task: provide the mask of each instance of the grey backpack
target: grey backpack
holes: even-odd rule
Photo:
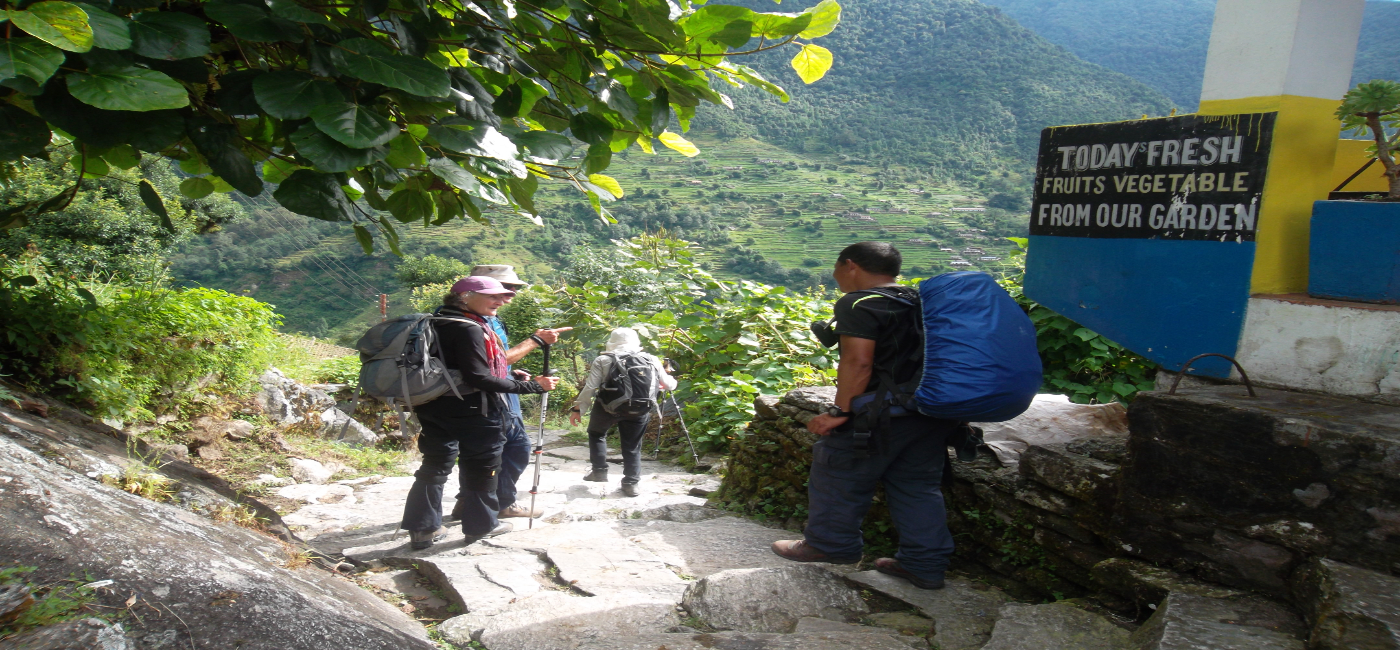
[[[659,380],[656,366],[646,355],[638,353],[604,353],[613,358],[609,374],[598,390],[596,399],[605,411],[611,414],[627,417],[639,417],[651,412],[655,408],[659,389]]]
[[[371,328],[357,343],[362,364],[359,376],[359,390],[393,406],[411,408],[432,401],[449,392],[460,398],[464,395],[478,391],[462,385],[460,371],[448,369],[441,355],[436,332],[430,323],[435,320],[457,321],[480,327],[479,323],[468,319],[437,316],[419,313],[407,315],[385,321]]]

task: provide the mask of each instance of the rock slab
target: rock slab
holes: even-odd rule
[[[1321,650],[1364,649],[1387,649],[1400,648],[1400,579],[1327,559],[1317,559],[1301,570],[1294,599],[1303,604],[1306,616],[1312,627],[1309,642],[1310,647]]]
[[[682,599],[682,607],[715,629],[754,632],[790,633],[802,617],[814,617],[840,621],[856,618],[870,611],[857,592],[831,573],[818,566],[796,565],[778,568],[734,569],[713,574],[691,585]]]
[[[593,639],[573,647],[577,650],[657,650],[662,647],[668,650],[866,650],[909,650],[911,646],[895,636],[862,632],[822,632],[791,634],[722,632],[691,634],[654,634],[624,637]]]
[[[129,650],[133,647],[120,624],[109,624],[97,618],[85,618],[66,621],[36,629],[14,638],[0,642],[0,650],[68,650],[73,649],[96,650]]]
[[[1002,607],[990,639],[982,650],[1036,650],[1059,649],[1090,650],[1123,650],[1128,647],[1129,633],[1101,616],[1064,604],[1032,605],[1013,603]]]
[[[906,581],[873,571],[849,574],[849,579],[885,595],[908,603],[933,620],[934,634],[932,641],[942,650],[968,650],[982,647],[990,637],[1003,606],[1011,599],[998,589],[956,577],[949,577],[943,590],[925,590],[915,587]]]
[[[657,599],[638,595],[618,595],[582,597],[559,591],[545,591],[512,604],[507,611],[494,615],[465,614],[445,621],[437,628],[445,640],[464,648],[474,640],[492,650],[561,650],[584,647],[613,648],[616,638],[663,632],[677,623],[674,601]]]
[[[107,486],[61,466],[0,435],[0,507],[0,558],[41,568],[31,576],[37,582],[59,581],[73,574],[114,581],[99,594],[98,604],[120,610],[134,593],[149,606],[141,622],[130,618],[131,634],[179,629],[180,645],[202,645],[221,639],[226,647],[253,649],[339,650],[345,648],[396,650],[434,648],[420,625],[352,583],[316,568],[285,569],[286,551],[272,538],[229,524],[218,524],[172,505],[150,501]]]
[[[1169,595],[1158,607],[1155,613],[1132,637],[1134,650],[1192,650],[1200,648],[1215,650],[1303,650],[1304,642],[1284,631],[1298,628],[1293,614],[1279,605],[1255,597],[1215,598],[1177,592]]]

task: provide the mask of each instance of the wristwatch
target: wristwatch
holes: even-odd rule
[[[851,417],[854,413],[850,411],[845,411],[834,405],[826,408],[826,414],[832,417]]]

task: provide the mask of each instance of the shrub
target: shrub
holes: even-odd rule
[[[174,290],[157,281],[139,285],[83,279],[58,271],[41,256],[33,251],[18,258],[0,258],[0,323],[10,335],[0,341],[0,364],[6,372],[39,391],[60,391],[95,408],[101,416],[122,418],[150,416],[152,409],[165,410],[202,400],[206,393],[239,391],[249,378],[267,367],[275,344],[275,327],[281,323],[269,305],[221,291],[202,288]]]
[[[319,363],[313,376],[316,383],[345,384],[355,384],[358,380],[361,363],[358,354],[353,354],[325,360]]]
[[[460,260],[430,255],[421,258],[407,257],[396,267],[395,275],[398,280],[407,287],[414,288],[431,284],[450,283],[467,275],[471,269]]]

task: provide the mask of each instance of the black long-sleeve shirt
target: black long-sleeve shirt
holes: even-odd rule
[[[431,322],[435,329],[446,367],[460,371],[464,385],[487,392],[500,393],[531,394],[544,392],[543,387],[535,381],[522,381],[496,377],[492,374],[487,355],[484,328],[481,324],[442,320],[435,320]],[[444,308],[438,310],[435,315],[464,319],[469,318],[459,311]]]

